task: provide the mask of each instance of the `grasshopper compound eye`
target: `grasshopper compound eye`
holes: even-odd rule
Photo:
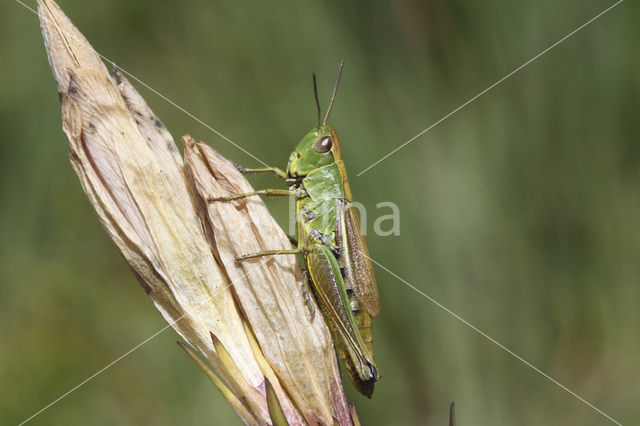
[[[313,150],[319,153],[326,153],[330,151],[332,147],[332,140],[330,136],[325,136],[317,141],[313,146]]]

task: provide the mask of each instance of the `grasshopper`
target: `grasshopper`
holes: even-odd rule
[[[334,129],[326,124],[334,102],[344,62],[341,61],[330,103],[323,120],[317,89],[316,77],[313,73],[314,92],[318,114],[317,127],[305,135],[290,156],[286,172],[276,167],[253,169],[238,168],[244,173],[272,172],[287,183],[289,189],[266,189],[224,197],[210,198],[209,202],[224,201],[228,202],[256,195],[273,196],[291,196],[296,198],[297,248],[286,250],[271,250],[240,256],[238,260],[285,254],[301,254],[304,258],[308,282],[331,332],[338,356],[342,359],[348,375],[359,392],[370,398],[380,374],[375,362],[372,340],[372,318],[379,314],[380,306],[377,287],[370,258],[355,209],[352,204],[352,197],[342,156],[339,139]]]

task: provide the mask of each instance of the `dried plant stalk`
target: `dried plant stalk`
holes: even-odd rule
[[[291,247],[288,239],[257,197],[231,204],[206,202],[206,198],[253,190],[232,164],[206,145],[185,137],[185,165],[168,131],[125,77],[117,69],[112,77],[92,47],[53,1],[38,0],[38,7],[46,48],[61,99],[63,128],[69,140],[71,162],[91,203],[105,229],[164,318],[206,361],[201,360],[188,346],[183,346],[211,378],[246,424],[269,424],[282,418],[289,424],[352,424],[352,412],[346,401],[329,332],[320,315],[310,316],[302,295],[303,278],[296,258],[292,256],[237,262],[235,256],[267,249]]]

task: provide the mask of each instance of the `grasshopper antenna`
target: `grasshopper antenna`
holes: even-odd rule
[[[341,77],[343,67],[344,63],[344,59],[342,59],[340,63],[336,81],[334,87],[330,103],[325,116],[323,123],[325,126],[327,122],[334,103],[335,98],[338,87]]]
[[[312,72],[313,79],[314,93],[317,109],[317,127],[319,130],[321,123],[321,108],[319,99],[318,94],[316,76],[315,72]]]

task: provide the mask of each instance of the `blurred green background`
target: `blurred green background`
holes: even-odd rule
[[[392,201],[401,208],[400,236],[378,237],[369,231],[368,241],[372,257],[622,423],[640,424],[640,167],[640,54],[640,8],[634,1],[625,2],[362,176],[357,173],[609,6],[605,0],[476,1],[296,2],[61,0],[60,4],[96,49],[269,164],[284,166],[295,143],[316,123],[310,71],[318,73],[322,102],[326,106],[339,59],[347,60],[331,123],[340,135],[354,194],[375,219],[377,202]],[[68,162],[67,142],[61,130],[58,100],[35,15],[12,0],[0,4],[0,133],[2,140],[0,159],[0,326],[0,425],[19,423],[163,327],[162,320],[102,230]],[[456,400],[458,425],[597,425],[613,423],[384,271],[377,268],[383,311],[375,323],[377,358],[384,375],[371,402],[345,385],[365,424],[447,425],[449,401]],[[178,336],[167,330],[32,420],[33,425],[214,425],[239,423],[216,390],[174,342]],[[176,138],[188,131],[235,161],[251,167],[255,161],[140,85],[139,89]],[[269,201],[275,215],[286,225],[287,202]],[[277,185],[271,177],[253,179],[256,187]]]

